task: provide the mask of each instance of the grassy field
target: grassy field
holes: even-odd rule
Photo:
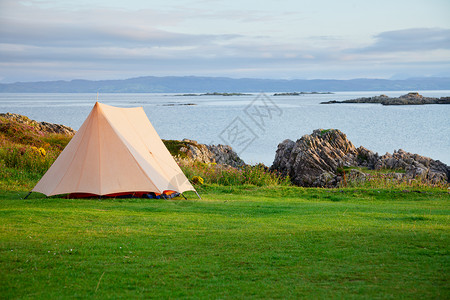
[[[262,187],[248,186],[230,187],[212,185],[200,188],[203,200],[196,200],[193,194],[187,200],[102,199],[80,200],[45,198],[36,193],[26,200],[20,200],[26,192],[0,192],[0,292],[1,298],[205,298],[235,299],[254,298],[381,298],[449,299],[450,295],[450,209],[448,192],[436,189],[419,192],[396,190],[374,190],[344,189],[340,190],[306,189],[295,187]]]

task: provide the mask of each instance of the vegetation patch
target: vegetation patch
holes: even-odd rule
[[[276,172],[269,171],[268,168],[260,164],[253,166],[248,165],[238,168],[212,163],[193,162],[182,161],[178,162],[182,170],[189,180],[199,176],[204,179],[204,182],[210,184],[218,184],[226,186],[246,185],[265,186],[286,186],[291,185],[289,177],[285,177]]]
[[[172,140],[162,140],[164,144],[169,151],[173,157],[186,158],[187,156],[186,151],[181,151],[182,148],[188,149],[188,145],[192,145],[194,144],[186,141]]]
[[[320,136],[322,136],[328,132],[332,130],[333,129],[321,129],[320,132]]]

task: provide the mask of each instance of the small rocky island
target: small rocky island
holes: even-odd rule
[[[208,93],[198,94],[194,93],[182,94],[174,95],[177,96],[252,96],[252,94],[244,93],[225,93],[227,92],[222,93],[216,92],[212,92],[214,93]]]
[[[276,93],[272,95],[274,96],[297,96],[315,94],[334,94],[331,92],[317,92],[313,91],[315,92],[290,92]]]
[[[194,106],[198,104],[193,103],[168,103],[166,104],[161,104],[161,106]]]
[[[384,105],[413,105],[436,104],[450,104],[450,97],[432,98],[434,97],[425,97],[421,95],[417,92],[411,92],[397,98],[395,97],[390,97],[386,95],[382,95],[370,97],[365,97],[354,99],[349,100],[339,101],[334,100],[325,102],[321,102],[321,104],[326,104],[349,103],[378,103]]]

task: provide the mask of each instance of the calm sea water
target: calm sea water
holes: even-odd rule
[[[381,154],[401,148],[407,151],[431,157],[450,165],[450,105],[396,106],[384,106],[376,104],[348,104],[320,105],[322,101],[350,99],[385,94],[389,96],[400,96],[408,91],[386,91],[382,92],[340,92],[332,94],[293,96],[275,96],[271,93],[260,94],[256,93],[248,96],[181,96],[173,94],[99,94],[99,101],[106,104],[122,107],[131,107],[142,106],[153,125],[163,139],[180,139],[187,138],[210,144],[229,144],[234,147],[243,159],[248,163],[264,162],[267,166],[272,164],[278,144],[288,138],[294,141],[318,128],[337,128],[344,132],[357,147],[361,145]],[[76,129],[80,127],[95,103],[97,94],[7,94],[0,94],[0,112],[11,112],[25,115],[35,120],[68,125]],[[450,91],[420,91],[421,95],[433,97],[450,96]]]

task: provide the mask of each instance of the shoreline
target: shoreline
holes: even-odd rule
[[[438,160],[401,150],[394,150],[393,154],[388,153],[381,155],[363,147],[356,148],[342,131],[335,129],[316,129],[310,134],[306,134],[295,142],[287,139],[279,143],[276,151],[275,158],[270,168],[261,163],[253,165],[247,165],[229,145],[206,145],[187,139],[181,140],[162,140],[174,158],[184,159],[191,163],[217,164],[237,169],[258,166],[289,178],[293,184],[300,186],[331,187],[338,187],[345,182],[345,171],[355,180],[364,181],[371,176],[369,172],[388,170],[392,178],[400,182],[415,179],[426,180],[433,183],[443,182],[448,183],[450,178],[450,167]],[[30,141],[38,142],[40,133],[65,135],[69,140],[77,133],[71,128],[63,125],[44,122],[37,122],[19,114],[0,114],[1,119],[7,120],[1,122],[0,132],[6,140],[11,139],[13,145],[17,143],[22,144],[21,140],[11,135],[10,128],[14,128],[15,132],[27,131],[34,136]]]

